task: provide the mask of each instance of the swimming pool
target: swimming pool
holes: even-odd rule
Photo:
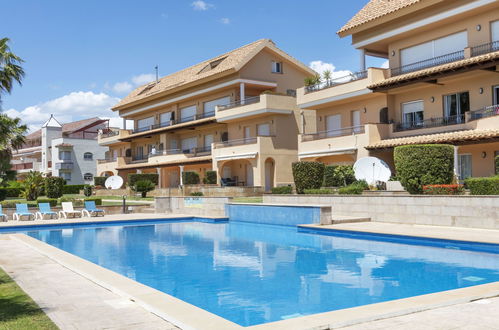
[[[497,246],[487,246],[490,252],[474,251],[474,244],[454,244],[448,241],[430,241],[420,240],[403,243],[402,238],[387,236],[372,237],[368,235],[330,232],[324,236],[312,231],[301,231],[294,227],[235,222],[215,222],[179,221],[156,221],[136,223],[101,224],[57,227],[25,231],[28,235],[164,292],[243,326],[247,326],[407,297],[499,281],[499,256]]]

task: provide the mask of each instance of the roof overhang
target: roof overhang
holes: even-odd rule
[[[252,159],[257,157],[258,153],[259,152],[252,152],[250,153],[246,153],[236,154],[224,156],[216,156],[215,159],[217,161],[231,160],[244,159]]]
[[[298,155],[299,159],[308,158],[322,157],[326,156],[343,155],[354,154],[357,152],[357,148],[340,148],[336,149],[332,149],[319,151],[307,152],[299,153]]]
[[[216,119],[213,117],[209,117],[211,118],[206,118],[193,121],[164,127],[152,130],[128,135],[126,138],[118,139],[118,141],[123,142],[130,142],[136,138],[147,138],[153,135],[159,134],[171,130],[186,129],[197,126],[206,124],[215,123]]]

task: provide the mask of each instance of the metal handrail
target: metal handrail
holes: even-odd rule
[[[230,109],[237,107],[246,105],[250,104],[259,103],[260,101],[260,96],[253,96],[255,97],[244,98],[246,99],[236,101],[225,105],[218,105],[217,107],[218,111],[222,111]]]
[[[100,135],[101,135],[101,138],[107,138],[116,136],[120,134],[120,131],[118,130],[105,130],[107,131],[103,131]]]
[[[433,118],[423,120],[419,120],[407,122],[400,122],[395,124],[394,128],[394,132],[404,131],[411,130],[426,128],[446,126],[460,124],[465,123],[465,113],[457,115],[449,116]]]
[[[250,137],[248,138],[237,139],[220,142],[218,142],[214,144],[214,148],[222,148],[241,145],[253,144],[257,143],[257,137]]]
[[[499,115],[499,105],[495,104],[497,105],[494,105],[488,106],[478,110],[472,111],[470,113],[469,119],[470,121],[493,116]]]
[[[364,124],[359,126],[355,126],[332,130],[324,131],[308,134],[302,134],[301,139],[302,137],[302,142],[312,141],[321,139],[332,138],[351,135],[361,134],[365,133],[365,128]]]
[[[324,81],[317,84],[312,85],[308,86],[305,86],[305,92],[308,93],[317,91],[325,89],[350,82],[367,78],[368,74],[368,70],[362,70],[364,71],[354,72],[342,77],[337,78]]]
[[[488,53],[494,52],[499,50],[499,40],[488,43],[476,46],[471,48],[471,56],[476,56]]]
[[[148,131],[160,128],[171,126],[182,123],[184,123],[197,120],[211,117],[215,116],[215,111],[208,111],[210,112],[205,112],[201,114],[197,114],[179,119],[152,125],[139,128],[132,130],[132,134],[145,132]]]
[[[461,60],[465,58],[464,54],[464,50],[459,51],[432,58],[391,69],[391,76],[395,76],[411,72],[418,71],[423,69],[432,67]]]

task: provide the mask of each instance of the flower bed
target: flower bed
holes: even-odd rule
[[[432,195],[459,195],[464,193],[464,186],[459,184],[437,184],[435,185],[424,185],[423,188],[423,194]]]

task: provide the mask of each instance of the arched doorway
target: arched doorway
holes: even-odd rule
[[[111,171],[105,171],[103,172],[102,172],[100,176],[107,177],[112,176],[115,174]]]
[[[265,191],[270,191],[274,186],[275,163],[274,159],[268,157],[265,161]]]

